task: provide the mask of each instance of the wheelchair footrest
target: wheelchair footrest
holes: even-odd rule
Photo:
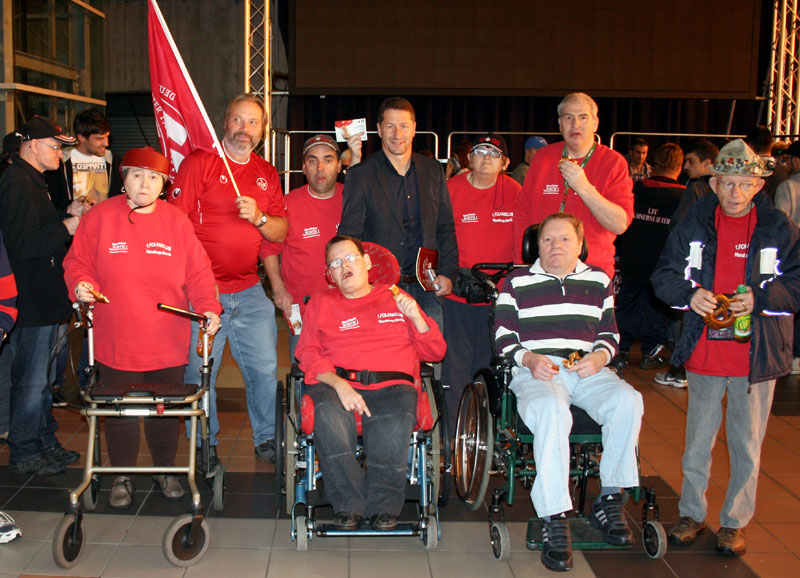
[[[587,518],[581,517],[576,518],[568,518],[573,549],[578,550],[613,549],[630,549],[611,545],[605,542],[602,531],[593,527],[590,523]],[[526,547],[530,550],[540,550],[542,542],[542,532],[543,520],[539,518],[530,518],[527,526],[526,543]]]
[[[370,525],[368,521],[364,521],[356,530],[337,530],[334,524],[317,524],[315,528],[316,535],[329,537],[344,536],[415,536],[420,534],[419,523],[398,523],[396,529],[387,531],[381,531],[373,529]]]

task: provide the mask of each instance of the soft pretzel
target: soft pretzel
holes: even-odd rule
[[[577,351],[569,354],[568,358],[562,362],[563,367],[568,369],[574,366],[577,361],[581,359],[581,354]]]
[[[714,294],[714,297],[717,302],[717,306],[713,312],[709,313],[704,316],[704,322],[713,329],[721,329],[729,327],[735,322],[734,313],[730,309],[730,304],[739,300],[738,299],[729,297],[723,294]]]
[[[93,288],[86,286],[87,289],[97,302],[106,303],[110,302],[108,298],[103,294]]]
[[[394,297],[396,297],[400,294],[400,290],[398,286],[394,284],[389,287],[389,289]]]

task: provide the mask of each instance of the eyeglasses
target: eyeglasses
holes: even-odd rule
[[[503,155],[501,152],[493,148],[485,147],[480,147],[482,148],[477,148],[472,151],[472,154],[479,157],[483,157],[487,156],[493,158],[499,158]]]
[[[360,255],[356,253],[348,254],[342,258],[335,259],[328,264],[328,268],[332,271],[341,267],[346,263],[351,264],[355,262]]]
[[[743,193],[748,194],[755,191],[758,185],[757,183],[748,182],[738,183],[731,181],[725,181],[721,180],[717,182],[717,186],[724,192],[729,193],[733,191],[737,186]]]
[[[39,140],[40,144],[57,151],[61,150],[61,145],[52,145],[47,143],[42,140]]]

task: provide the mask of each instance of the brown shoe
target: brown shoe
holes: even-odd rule
[[[702,533],[706,528],[706,522],[697,522],[687,515],[680,518],[679,523],[668,530],[668,540],[672,543],[682,545],[689,545],[693,543],[698,535]]]
[[[735,529],[731,528],[721,527],[717,535],[717,540],[716,549],[719,553],[727,555],[736,556],[743,555],[746,551],[746,541],[744,528]]]

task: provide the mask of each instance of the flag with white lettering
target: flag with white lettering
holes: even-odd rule
[[[149,0],[148,15],[149,59],[152,97],[158,133],[162,151],[170,161],[170,177],[174,178],[183,159],[194,150],[201,149],[216,153],[222,156],[221,147],[212,127],[207,114],[164,19],[156,0]]]

